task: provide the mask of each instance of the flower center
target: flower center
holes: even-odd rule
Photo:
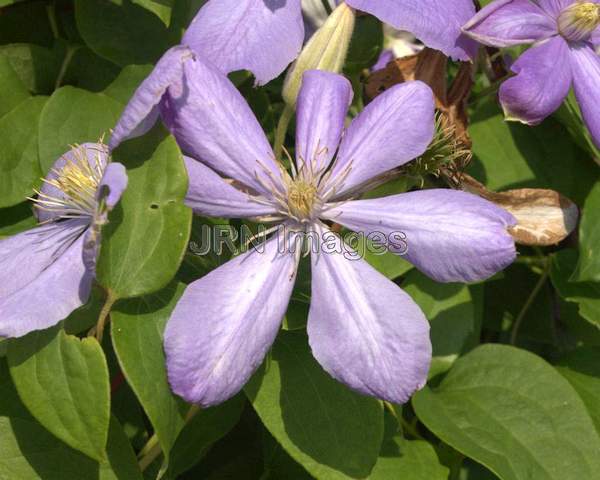
[[[562,36],[571,41],[578,41],[587,40],[595,29],[600,25],[600,4],[588,2],[576,2],[562,11],[558,19],[558,28]]]
[[[288,207],[292,215],[300,220],[308,219],[311,218],[313,207],[317,199],[317,188],[313,185],[301,179],[295,179],[288,187]]]
[[[51,170],[49,178],[43,179],[44,184],[41,190],[36,191],[38,198],[32,199],[36,204],[37,209],[50,213],[50,218],[69,218],[94,215],[97,207],[96,194],[103,175],[104,163],[100,157],[100,150],[92,161],[88,160],[88,155],[85,147],[79,146],[71,151],[72,155],[61,168]]]

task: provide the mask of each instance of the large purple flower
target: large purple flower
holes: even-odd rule
[[[340,75],[319,71],[306,72],[297,105],[296,161],[291,175],[279,165],[259,124],[245,100],[218,68],[182,48],[169,52],[170,64],[160,64],[134,95],[115,131],[117,140],[135,132],[139,124],[147,126],[157,108],[186,154],[190,184],[187,201],[198,214],[219,217],[252,218],[286,225],[288,245],[298,245],[306,235],[328,240],[329,252],[312,253],[312,297],[307,327],[313,354],[327,372],[350,387],[365,394],[400,403],[425,384],[431,355],[428,323],[417,305],[396,285],[360,259],[348,260],[341,239],[328,228],[331,221],[362,232],[405,233],[409,249],[405,257],[426,273],[439,281],[472,281],[484,279],[508,265],[515,257],[515,245],[506,228],[516,223],[509,213],[474,195],[445,189],[414,192],[370,200],[355,200],[373,178],[424,153],[434,132],[434,105],[432,91],[421,81],[397,85],[375,99],[345,130],[344,123],[353,92],[348,81]],[[280,236],[266,240],[263,253],[251,249],[188,286],[168,322],[165,339],[169,378],[173,390],[188,401],[206,406],[220,403],[239,391],[262,361],[280,327],[294,285],[299,249],[280,249]],[[164,83],[164,76],[177,70],[181,76],[177,82]]]
[[[304,38],[304,28],[301,9],[301,0],[209,0],[196,16],[184,36],[182,43],[211,61],[225,73],[242,69],[250,70],[255,76],[258,84],[263,84],[278,76],[299,55]],[[446,55],[462,60],[472,58],[476,50],[476,44],[463,35],[460,28],[475,12],[473,0],[345,0],[349,6],[370,13],[397,29],[410,31],[429,47],[443,51]]]
[[[507,118],[532,125],[538,124],[560,106],[572,86],[581,108],[584,120],[597,146],[600,147],[600,57],[595,51],[595,46],[600,46],[600,0],[583,1],[579,0],[497,0],[484,8],[464,26],[464,31],[473,38],[486,45],[504,47],[513,45],[533,43],[533,47],[526,51],[510,68],[517,75],[507,80],[501,86],[499,96]]]
[[[32,331],[50,327],[66,317],[75,309],[87,301],[94,275],[94,269],[99,243],[100,228],[107,220],[107,213],[118,201],[127,184],[125,169],[120,163],[108,163],[108,153],[106,145],[87,143],[72,149],[55,162],[35,200],[36,213],[40,226],[0,241],[0,337],[20,337]]]

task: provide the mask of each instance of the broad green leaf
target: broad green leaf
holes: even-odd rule
[[[186,415],[190,407],[172,393],[168,383],[162,337],[165,326],[170,315],[185,287],[183,284],[174,284],[157,293],[136,299],[120,302],[111,313],[111,333],[114,349],[121,369],[151,422],[165,456],[169,455],[170,450],[184,425]]]
[[[34,216],[32,206],[30,202],[24,202],[15,206],[7,208],[0,209],[0,239],[19,233],[33,227],[38,223]]]
[[[42,109],[48,98],[39,96],[27,99],[1,118],[0,119],[0,208],[12,206],[24,201],[27,197],[33,195],[33,188],[39,184],[41,175],[38,153],[38,131],[37,127]]]
[[[433,359],[429,375],[432,377],[449,369],[458,356],[469,348],[477,344],[480,331],[479,306],[475,302],[469,287],[463,284],[435,282],[416,270],[411,270],[401,286],[421,308],[431,325],[431,337],[433,349]]]
[[[182,156],[173,137],[168,136],[159,125],[145,136],[128,141],[113,152],[113,160],[124,164],[128,170],[129,183],[120,203],[110,216],[110,222],[103,230],[103,241],[97,268],[97,280],[117,298],[128,298],[151,293],[165,287],[174,276],[183,258],[190,235],[192,211],[182,203],[187,190],[187,176]]]
[[[233,428],[238,421],[243,410],[246,400],[244,396],[241,394],[220,405],[199,411],[185,426],[181,432],[170,453],[169,466],[166,477],[175,479],[182,473],[191,468],[205,455],[211,446]]]
[[[406,441],[399,435],[384,442],[380,456],[369,479],[370,480],[447,480],[449,472],[447,468],[441,465],[434,449],[429,443],[420,440]]]
[[[5,361],[0,361],[0,437],[2,441],[0,452],[0,478],[8,480],[64,480],[68,479],[127,480],[141,480],[141,474],[137,466],[135,456],[118,422],[111,418],[107,448],[107,461],[100,464],[77,451],[72,449],[52,435],[33,418],[21,402],[11,382]]]
[[[561,297],[567,301],[576,303],[579,308],[579,314],[588,321],[600,329],[600,282],[569,282],[577,260],[577,252],[574,250],[563,250],[554,255],[551,273],[552,283]]]
[[[600,349],[596,348],[579,348],[560,359],[556,366],[557,370],[568,380],[584,402],[596,426],[596,430],[600,433]]]
[[[40,118],[39,143],[40,164],[43,173],[47,172],[58,158],[70,149],[70,145],[88,142],[97,142],[102,136],[107,143],[110,131],[115,126],[125,105],[135,89],[149,71],[149,67],[141,66],[133,66],[122,70],[119,76],[102,92],[94,93],[81,89],[68,86],[56,90],[50,98],[43,110]]]
[[[587,198],[584,205],[579,230],[579,248],[580,254],[577,268],[573,275],[573,280],[581,282],[587,281],[600,282],[600,182],[598,180]]]
[[[492,100],[481,104],[472,115],[469,130],[473,143],[474,161],[469,173],[493,190],[528,187],[537,188],[551,188],[567,196],[577,203],[582,201],[598,176],[598,166],[582,151],[576,145],[560,123],[550,117],[539,126],[531,127],[513,122],[506,122],[496,101]]]
[[[101,347],[94,338],[81,339],[66,334],[59,325],[46,330],[33,332],[22,338],[11,340],[8,347],[8,359],[11,375],[21,399],[33,416],[47,429],[70,446],[99,461],[106,458],[106,446],[110,416],[110,392],[107,363]]]
[[[427,387],[413,396],[413,406],[419,419],[436,435],[455,449],[486,466],[503,480],[576,480],[584,478],[600,478],[600,440],[584,404],[570,384],[552,367],[534,354],[510,346],[489,344],[479,347],[458,360],[437,388]]]
[[[572,90],[562,105],[553,115],[566,127],[570,134],[579,146],[587,150],[595,159],[600,159],[600,151],[595,145],[589,132],[584,124],[578,104],[573,91]]]
[[[53,93],[42,111],[39,128],[39,150],[41,171],[45,174],[49,171],[55,161],[70,149],[70,145],[88,142],[96,142],[116,124],[123,106],[113,99],[107,96],[72,87],[66,85]]]
[[[171,21],[171,13],[173,5],[175,2],[175,0],[133,0],[133,3],[137,4],[146,9],[152,12],[168,27]]]
[[[164,24],[154,13],[130,1],[116,3],[103,0],[75,0],[75,6],[76,20],[78,29],[86,44],[99,55],[119,65],[155,63],[169,46],[169,33]]]
[[[0,117],[5,115],[22,102],[26,100],[30,95],[26,88],[11,65],[9,59],[1,54],[0,56]]]
[[[383,413],[381,403],[374,399],[356,394],[326,374],[311,355],[306,335],[298,333],[281,332],[273,348],[272,355],[246,386],[245,391],[265,426],[290,455],[312,475],[323,480],[335,479],[364,478],[369,475],[377,459],[383,436]]]
[[[6,57],[23,83],[29,91],[39,94],[51,94],[55,87],[57,78],[67,51],[66,47],[63,43],[57,42],[52,50],[35,44],[27,43],[19,43],[0,46],[0,54]]]

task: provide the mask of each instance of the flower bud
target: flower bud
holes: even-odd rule
[[[355,24],[355,11],[343,2],[331,13],[326,21],[315,33],[306,44],[287,76],[282,93],[285,101],[289,106],[295,106],[304,71],[313,69],[339,72],[344,65]]]
[[[592,33],[600,24],[600,4],[589,2],[582,2],[578,1],[563,10],[560,14],[558,20],[558,29],[562,36],[568,40],[575,41],[588,40]]]

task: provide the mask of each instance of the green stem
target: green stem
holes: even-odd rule
[[[147,442],[138,454],[138,465],[143,473],[162,453],[162,450],[156,434],[154,434]],[[184,421],[186,425],[201,409],[198,405],[192,405],[187,414]]]
[[[109,290],[104,304],[100,312],[95,328],[89,333],[95,335],[95,336],[99,343],[102,343],[104,329],[109,317],[110,312],[114,304],[118,299],[114,293]]]
[[[66,74],[68,68],[75,53],[79,48],[78,46],[74,47],[68,45],[67,51],[63,60],[55,85],[55,90],[59,88],[63,81]]]
[[[56,2],[52,2],[51,4],[46,5],[46,9],[50,25],[54,38],[56,39],[60,38],[60,34],[58,26],[58,22],[56,16]]]
[[[551,262],[549,258],[546,258],[546,263],[541,276],[525,303],[518,315],[513,325],[510,338],[510,344],[514,345],[518,336],[518,332],[526,314],[549,277],[551,266]]]
[[[276,131],[274,145],[274,151],[276,160],[281,160],[282,153],[286,135],[288,128],[294,113],[294,108],[286,104],[279,121]]]

